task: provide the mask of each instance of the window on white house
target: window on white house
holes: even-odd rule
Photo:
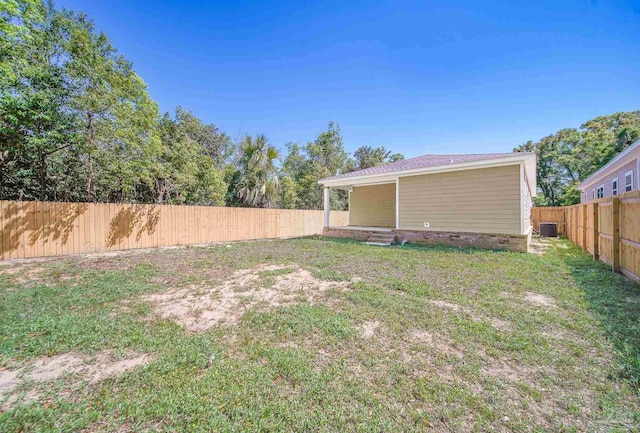
[[[630,171],[626,173],[625,174],[625,192],[628,192],[632,190],[633,184],[633,173],[634,172]]]
[[[592,191],[592,200],[596,198],[596,191],[594,188]]]
[[[617,194],[618,196],[618,180],[616,179],[615,178],[612,182],[612,195],[616,196]]]
[[[604,197],[604,185],[602,185],[598,187],[596,193],[596,197],[599,199]]]

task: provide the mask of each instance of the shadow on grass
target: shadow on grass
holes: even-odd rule
[[[461,247],[442,245],[428,245],[410,244],[408,243],[404,245],[396,244],[389,246],[379,246],[375,245],[370,247],[381,248],[389,248],[406,250],[427,251],[447,252],[468,254],[492,252],[497,253],[509,253],[508,251],[495,249],[485,249],[469,247]],[[314,239],[331,242],[346,244],[355,244],[364,245],[366,242],[347,238],[330,237],[322,236],[315,236]]]
[[[585,253],[577,246],[567,243],[570,247],[566,249],[556,249],[555,253],[559,256],[570,269],[575,281],[584,292],[591,309],[595,312],[603,326],[607,336],[614,346],[617,365],[621,378],[631,383],[636,392],[640,392],[640,285],[629,280],[620,274],[613,273],[608,265],[593,260],[591,256]]]

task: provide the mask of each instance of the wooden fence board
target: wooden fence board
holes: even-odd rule
[[[106,251],[230,241],[310,236],[321,234],[323,229],[323,210],[292,210],[157,205],[125,204],[0,201],[0,259],[12,259]],[[330,224],[338,226],[347,224],[348,212],[331,211]]]
[[[24,244],[24,240],[25,228],[28,224],[26,222],[26,217],[24,211],[24,207],[19,203],[14,206],[14,211],[17,216],[16,219],[17,234],[16,239],[17,247],[16,256],[19,257],[24,255],[25,251]]]
[[[640,281],[640,244],[631,242],[624,239],[621,241],[620,254],[620,269],[622,273],[633,279]]]
[[[589,203],[583,207],[583,211],[587,213],[584,217],[585,225],[584,230],[585,242],[585,250],[591,254],[594,255],[593,235],[594,231],[593,208],[593,204]]]
[[[539,227],[539,222],[556,222],[559,228],[564,226],[564,232],[571,241],[593,254],[595,258],[612,266],[612,270],[621,272],[632,279],[640,281],[640,191],[634,191],[617,196],[600,199],[588,203],[565,207],[544,208],[540,207],[532,208],[531,216],[534,227]]]
[[[637,223],[640,221],[640,199],[635,200],[622,200],[620,212],[622,221],[620,225],[621,229],[621,237],[636,242],[640,242],[640,224]]]
[[[566,214],[564,207],[537,207],[532,209],[532,222],[534,230],[539,231],[539,224],[542,222],[553,222],[557,223],[559,234],[566,234],[565,220]]]

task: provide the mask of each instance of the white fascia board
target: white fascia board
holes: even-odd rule
[[[516,154],[508,156],[494,159],[474,161],[423,168],[368,175],[350,177],[339,179],[321,180],[317,182],[323,186],[347,188],[351,186],[381,184],[386,183],[393,183],[397,177],[403,177],[446,172],[451,172],[471,169],[496,167],[519,164],[524,161],[535,161],[535,154],[529,153]]]

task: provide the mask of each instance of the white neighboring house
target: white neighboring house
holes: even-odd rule
[[[617,195],[636,190],[640,190],[640,139],[631,145],[615,157],[608,163],[583,181],[578,187],[581,192],[581,202],[584,203],[593,200],[609,196]]]

